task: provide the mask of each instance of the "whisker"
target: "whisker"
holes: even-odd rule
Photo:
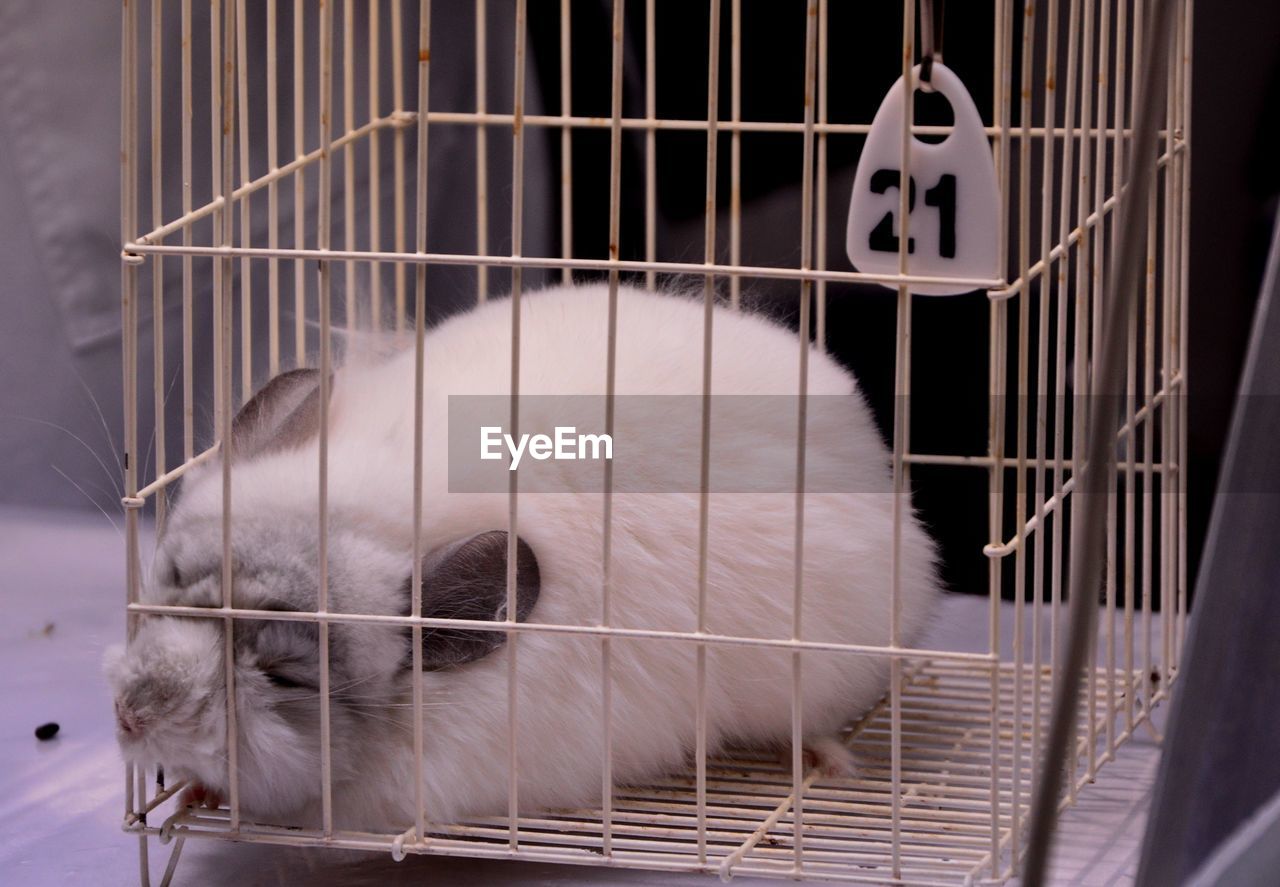
[[[343,705],[350,708],[379,708],[402,709],[411,709],[414,707],[413,703],[353,703],[343,701]],[[424,709],[429,708],[439,708],[465,705],[468,703],[454,702],[429,702],[425,701],[421,704]]]
[[[330,694],[344,691],[361,684],[366,683],[379,677],[377,674],[371,674],[361,678],[352,679],[344,683],[330,685]]]
[[[378,675],[374,674],[360,678],[352,679],[343,683],[337,684],[332,684],[329,689],[331,697],[337,694],[341,694],[351,688],[379,677]],[[314,698],[318,696],[318,690],[306,696],[301,698]]]
[[[164,420],[164,414],[153,417],[153,426],[150,440],[143,465],[142,476],[147,477],[155,444],[157,437],[157,429]],[[168,400],[175,386],[180,370],[180,366],[174,373],[162,399],[162,409],[167,406]]]
[[[387,707],[377,704],[366,706],[373,711],[362,710],[354,713],[362,718],[388,724],[395,727],[408,735],[412,733],[412,725],[400,719],[375,713],[380,708]],[[295,704],[302,702],[319,703],[318,695],[312,697],[300,698],[289,700]]]
[[[123,492],[120,487],[118,478],[107,466],[100,456],[86,441],[67,428],[56,423],[46,420],[33,417],[10,414],[0,414],[3,418],[34,423],[54,429],[67,435],[77,442],[92,455],[112,483],[113,487],[116,491],[117,496],[123,496]]]
[[[96,482],[86,479],[81,479],[80,483],[85,485],[103,496],[106,501],[114,501],[115,498],[112,492]],[[56,466],[51,465],[56,471]]]
[[[124,538],[121,529],[100,504],[91,496],[75,481],[68,475],[55,465],[50,465],[51,468],[66,480],[86,498],[106,518],[122,541]]]
[[[413,731],[412,725],[403,722],[389,717],[385,717],[365,712],[360,714],[362,718],[387,724],[396,728],[407,735],[411,735]]]
[[[335,697],[330,700],[348,708],[393,709],[413,709],[413,703],[373,701],[366,702],[352,701],[339,697]],[[320,698],[318,693],[316,694],[271,701],[273,705],[279,706],[304,703],[319,704]],[[424,709],[460,706],[468,703],[452,701],[425,701],[421,704]],[[359,699],[368,697],[356,697]]]
[[[124,471],[119,451],[116,447],[110,428],[106,420],[98,400],[77,369],[75,374],[79,383],[85,392],[94,408],[103,429],[105,437],[117,464],[119,475],[123,477]]]

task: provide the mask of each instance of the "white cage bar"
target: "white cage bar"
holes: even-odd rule
[[[230,683],[236,621],[286,618],[317,623],[321,646],[322,828],[253,823],[239,811],[234,694],[228,694],[230,806],[222,810],[170,809],[179,788],[134,767],[126,774],[125,829],[139,836],[141,881],[150,885],[149,841],[175,839],[161,882],[174,878],[183,841],[195,838],[543,861],[900,884],[1000,883],[1014,873],[1020,859],[1063,628],[1066,552],[1078,513],[1071,504],[1086,429],[1075,393],[1087,389],[1124,180],[1151,0],[992,0],[992,117],[988,122],[1002,196],[1002,274],[986,280],[907,275],[907,192],[901,191],[900,274],[850,271],[827,220],[832,159],[847,136],[865,137],[871,121],[832,119],[830,68],[829,0],[807,0],[803,106],[792,120],[744,119],[742,94],[750,4],[709,0],[707,111],[702,119],[662,117],[655,80],[664,21],[657,3],[613,1],[611,34],[570,31],[571,0],[534,6],[529,15],[558,18],[558,108],[528,114],[526,2],[474,4],[474,101],[464,108],[431,108],[431,3],[337,0],[151,0],[126,0],[122,26],[122,298],[125,413],[126,602],[131,636],[138,620],[165,613],[223,621]],[[597,625],[560,625],[329,613],[327,606],[327,434],[321,421],[319,605],[314,613],[235,609],[231,594],[231,417],[255,381],[253,334],[266,328],[268,369],[312,359],[329,385],[334,264],[341,268],[344,326],[368,321],[411,334],[416,350],[415,545],[425,510],[422,473],[423,356],[429,265],[475,268],[477,301],[490,295],[491,268],[510,270],[512,299],[511,433],[519,415],[520,298],[524,269],[602,275],[609,281],[607,428],[612,429],[617,288],[623,279],[701,281],[705,303],[703,413],[697,631],[628,630],[610,622],[612,469],[605,466],[601,606]],[[898,535],[895,531],[891,642],[880,646],[805,641],[800,620],[803,493],[797,493],[794,621],[787,639],[724,636],[706,631],[706,593],[712,307],[721,301],[738,307],[744,280],[794,280],[799,310],[800,395],[804,395],[811,316],[821,345],[830,324],[826,304],[859,282],[897,289],[892,462],[895,526],[908,506],[913,464],[988,475],[987,543],[971,556],[988,560],[989,635],[983,652],[904,646],[896,619]],[[1127,324],[1127,390],[1110,487],[1109,552],[1095,662],[1085,681],[1065,807],[1170,693],[1186,628],[1186,372],[1191,0],[1176,0],[1177,16],[1147,229],[1145,292]],[[793,752],[787,763],[753,749],[707,753],[705,651],[720,644],[789,650],[797,701],[806,650],[887,658],[892,681],[884,699],[843,734],[864,765],[856,777],[828,779],[804,767],[799,703],[792,706]],[[336,622],[406,626],[413,635],[417,819],[385,834],[334,828],[328,713],[328,630]],[[422,804],[421,631],[436,626],[496,628],[508,634],[509,813],[468,822],[437,822]],[[518,816],[515,662],[522,632],[578,634],[598,638],[605,717],[601,807]],[[985,452],[914,452],[910,440],[912,284],[960,282],[989,297],[988,440]],[[609,713],[613,638],[686,643],[697,648],[697,737],[692,769],[633,787],[613,783]],[[222,453],[224,560],[221,608],[140,604],[142,519],[148,508],[163,522],[167,489],[194,465]],[[742,232],[751,220],[741,198],[745,136],[763,132],[795,138],[800,254],[794,265],[744,264]],[[706,205],[726,207],[727,232],[706,212],[702,262],[658,256],[658,135],[673,132],[706,133]],[[476,159],[474,252],[432,252],[428,226],[429,133],[442,126],[470,131]],[[543,129],[559,134],[560,243],[552,255],[524,255],[525,133]],[[599,187],[573,171],[573,134],[594,128],[609,131],[608,252],[575,256],[571,210],[575,189]],[[156,467],[148,479],[139,460],[140,291],[151,280]],[[573,47],[610,38],[610,109],[597,117],[572,106]],[[491,136],[511,133],[511,250],[492,251]],[[624,183],[643,195],[642,261],[620,258],[624,142],[633,137],[642,157],[640,180]],[[512,105],[497,108],[488,90],[500,53],[491,28],[497,14],[512,16]],[[181,302],[181,404],[167,404],[164,309],[170,299]],[[643,108],[623,102],[626,40],[643,49]],[[909,110],[918,10],[905,2],[900,34]],[[517,473],[509,491],[508,608],[515,613]],[[197,192],[194,119],[210,121],[207,193]],[[208,96],[193,90],[193,41],[207,18]],[[213,350],[212,380],[197,377],[193,345],[208,336]],[[211,402],[216,443],[198,447],[196,415]],[[197,330],[195,298],[209,282],[214,323]],[[390,234],[382,228],[380,182],[389,174],[393,191]],[[716,194],[720,145],[729,147],[729,194]],[[165,414],[181,409],[182,445],[164,439]],[[804,478],[805,404],[800,398],[796,476]],[[167,109],[162,90],[180,67],[180,109]],[[412,613],[420,612],[421,552],[414,548]],[[914,125],[908,112],[903,135],[945,135],[950,127]],[[417,17],[417,60],[403,58],[413,12]],[[169,257],[180,257],[181,287],[164,286]],[[259,266],[266,284],[265,313],[250,294]],[[164,145],[180,141],[180,169],[163,166]],[[1012,646],[1001,647],[1001,622],[1012,613]],[[149,184],[139,180],[143,146],[149,145]],[[718,108],[721,79],[728,80],[729,114]]]

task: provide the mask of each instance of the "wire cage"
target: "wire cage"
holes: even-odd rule
[[[178,809],[159,769],[129,767],[124,828],[139,838],[142,883],[150,884],[149,840],[173,843],[162,881],[173,879],[184,841],[199,838],[431,854],[899,884],[1003,883],[1021,859],[1063,625],[1068,550],[1079,518],[1070,505],[1086,422],[1073,400],[1088,389],[1117,205],[1123,198],[1149,1],[992,0],[991,119],[986,121],[1001,193],[1000,275],[955,281],[986,293],[989,306],[987,445],[981,452],[919,452],[910,441],[912,277],[851,271],[829,224],[829,140],[865,136],[871,121],[829,118],[831,35],[827,0],[795,6],[804,23],[804,104],[787,120],[742,119],[742,0],[710,0],[705,118],[663,117],[653,88],[664,29],[681,26],[656,14],[654,0],[632,0],[644,9],[643,114],[623,106],[625,2],[614,0],[612,34],[571,34],[569,4],[475,3],[474,43],[449,47],[477,84],[471,105],[430,107],[432,74],[448,54],[433,51],[429,0],[179,0],[125,0],[122,36],[122,268],[128,613],[130,625],[171,612],[222,621],[228,641],[241,621],[271,616],[233,608],[227,578],[222,605],[200,613],[140,602],[145,515],[165,521],[170,487],[220,446],[199,447],[200,414],[212,407],[212,437],[224,440],[255,379],[308,359],[328,378],[335,318],[401,330],[421,350],[432,270],[464,268],[479,300],[502,288],[516,305],[532,280],[586,273],[653,286],[660,279],[688,280],[737,306],[744,282],[767,279],[792,285],[804,331],[815,321],[821,343],[828,301],[849,283],[882,283],[897,289],[892,460],[896,516],[908,507],[914,465],[986,474],[986,547],[987,639],[974,649],[931,649],[894,642],[868,652],[890,663],[889,692],[842,735],[863,764],[854,777],[830,778],[800,764],[756,749],[708,751],[703,734],[689,769],[637,785],[612,785],[607,763],[600,807],[517,814],[457,822],[435,822],[429,809],[387,834],[335,828],[326,756],[323,826],[252,822],[240,812],[236,793],[235,694],[227,694],[231,796],[223,809]],[[1147,218],[1145,287],[1127,325],[1127,383],[1109,498],[1108,547],[1093,668],[1087,672],[1063,806],[1069,805],[1169,694],[1183,642],[1187,609],[1184,464],[1191,0],[1177,0],[1163,120]],[[757,132],[792,138],[801,179],[797,262],[753,265],[743,251],[742,140]],[[705,205],[725,207],[728,237],[709,211],[701,259],[658,255],[657,137],[671,131],[706,137]],[[428,159],[441,132],[476,154],[469,250],[435,251],[428,227]],[[609,248],[591,257],[571,253],[574,190],[606,186],[575,174],[572,134],[588,130],[609,138]],[[560,136],[560,249],[526,237],[526,142],[536,130]],[[612,40],[609,115],[589,117],[570,108],[572,45],[586,39]],[[561,50],[559,107],[535,113],[527,95],[529,15],[556,20]],[[623,139],[637,139],[644,159],[644,259],[619,256]],[[902,4],[901,73],[910,84],[919,27],[914,2]],[[700,647],[750,641],[691,630],[663,638]],[[154,473],[145,468],[138,424],[154,410]],[[325,645],[329,626],[354,617],[326,611],[324,587],[313,620]],[[488,107],[495,71],[512,78],[508,105]],[[605,623],[581,628],[602,647],[627,630]],[[489,179],[496,150],[510,159],[510,189]],[[507,16],[513,43],[498,45],[488,32],[498,14]],[[797,637],[764,643],[799,654],[813,645]],[[502,622],[508,637],[556,626]],[[424,621],[408,615],[384,620],[421,633]],[[416,716],[424,703],[420,670],[410,700]],[[149,368],[143,356],[147,305],[152,329]],[[211,347],[212,371],[202,375],[196,352]],[[946,134],[948,127],[916,126],[917,135]],[[168,375],[181,378],[180,395],[169,398]],[[165,419],[182,416],[178,442]],[[717,185],[727,163],[729,194]],[[600,682],[612,680],[603,652]]]

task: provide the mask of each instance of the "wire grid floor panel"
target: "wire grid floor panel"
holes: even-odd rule
[[[406,840],[403,834],[337,832],[328,838],[317,831],[244,822],[233,831],[226,810],[183,810],[172,815],[159,830],[164,838],[217,838],[415,853],[504,858],[758,876],[919,885],[1003,882],[991,876],[991,670],[980,665],[922,662],[909,666],[902,692],[902,768],[898,870],[894,872],[892,828],[894,802],[890,780],[890,713],[887,699],[846,730],[844,740],[856,755],[857,773],[836,778],[809,770],[802,795],[802,851],[795,852],[795,802],[790,768],[778,752],[735,748],[707,759],[704,834],[701,851],[695,776],[692,769],[643,784],[617,787],[609,822],[609,850],[604,849],[605,814],[601,809],[549,810],[510,822],[503,816],[429,825],[427,841]],[[999,851],[1007,858],[1013,824],[1014,664],[998,665],[998,781]],[[1147,676],[1136,671],[1128,677],[1116,675],[1115,713],[1136,702]],[[1094,685],[1095,730],[1101,731],[1108,702],[1106,669],[1098,668]],[[1077,759],[1086,757],[1088,704],[1081,709]],[[1051,673],[1041,670],[1043,708],[1048,709]],[[1031,694],[1023,694],[1022,725],[1030,724]],[[1024,757],[1019,766],[1024,786],[1031,780],[1031,765]],[[1030,742],[1029,728],[1023,728],[1023,742]]]

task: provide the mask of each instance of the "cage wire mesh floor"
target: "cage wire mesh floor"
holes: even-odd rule
[[[610,819],[607,861],[602,809],[554,810],[520,818],[513,830],[504,816],[431,826],[428,841],[406,848],[400,836],[345,832],[327,840],[321,833],[242,823],[238,836],[230,830],[227,810],[178,812],[165,821],[164,837],[235,837],[272,842],[287,835],[292,844],[309,837],[315,844],[360,849],[535,860],[667,870],[712,871],[727,875],[792,876],[849,882],[918,884],[1003,883],[1006,877],[992,874],[992,853],[1004,872],[1027,821],[1034,727],[1043,735],[1049,724],[1050,674],[1045,666],[1037,692],[1030,666],[1023,667],[1023,707],[1014,707],[1015,665],[1001,663],[993,718],[991,671],[986,667],[924,661],[910,664],[903,679],[901,801],[896,820],[892,801],[890,709],[886,700],[849,727],[844,739],[859,761],[856,775],[831,778],[811,769],[806,775],[800,806],[800,847],[796,841],[796,803],[789,763],[767,750],[735,749],[707,760],[705,819],[698,817],[697,781],[692,771],[617,790]],[[1140,669],[1129,677],[1099,667],[1088,682],[1079,724],[1077,763],[1082,772],[1089,768],[1089,736],[1105,737],[1109,711],[1115,711],[1117,728],[1127,724],[1124,713],[1147,679]],[[998,845],[991,841],[993,818],[998,819]],[[993,722],[998,732],[994,747],[990,733]]]

